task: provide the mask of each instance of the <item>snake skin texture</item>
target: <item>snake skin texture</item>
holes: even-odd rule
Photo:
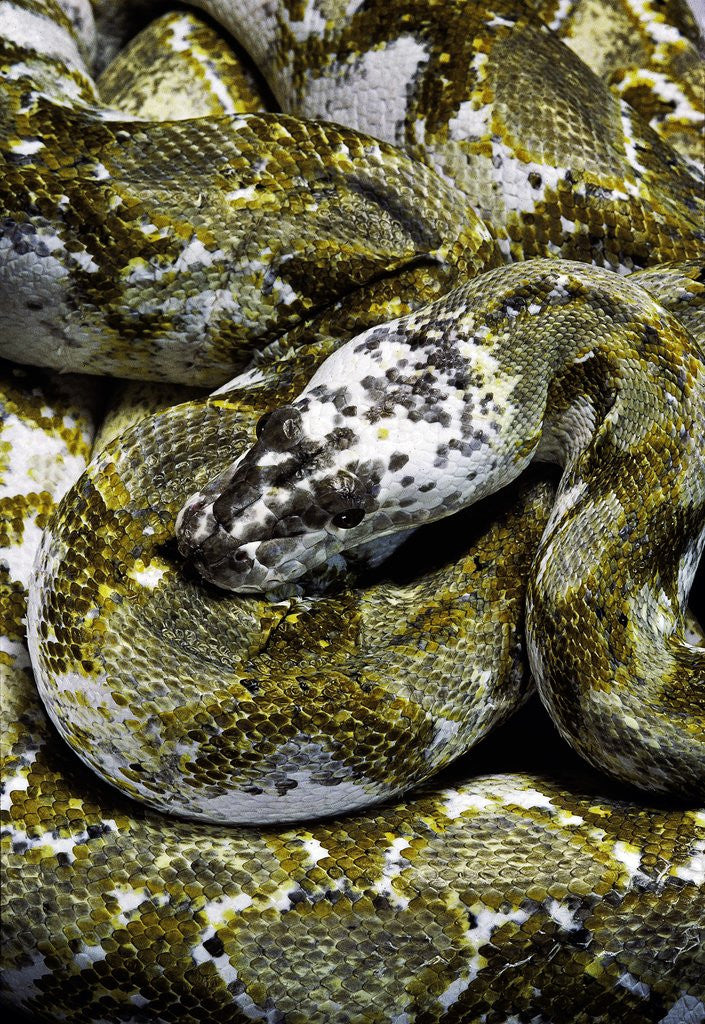
[[[705,810],[703,806],[704,631],[684,605],[702,545],[705,461],[702,103],[698,36],[687,7],[644,0],[464,3],[208,2],[200,5],[246,46],[268,85],[196,14],[165,14],[128,44],[151,4],[0,2],[3,47],[0,318],[2,356],[75,374],[0,362],[0,670],[3,686],[3,947],[0,997],[14,1019],[134,1024],[266,1021],[272,1024],[569,1024],[700,1024],[705,1018]],[[212,497],[235,543],[253,538],[239,498],[263,459],[289,458],[288,414],[317,382],[324,416],[340,387],[383,405],[399,375],[379,391],[372,374],[355,373],[348,347],[402,333],[440,373],[442,340],[481,327],[472,371],[456,386],[514,448],[503,483],[532,458],[538,432],[510,423],[517,398],[548,390],[540,457],[567,465],[562,478],[535,463],[514,483],[443,520],[334,554],[302,580],[287,580],[268,596],[231,596],[201,579],[178,552],[174,524],[190,494]],[[444,377],[438,394],[419,395],[434,443],[447,444],[435,489],[452,504],[455,462],[481,450],[445,419],[450,391]],[[422,445],[365,432],[347,397],[342,426],[363,435],[408,502]],[[597,691],[541,684],[588,648]],[[394,529],[419,526],[418,496],[394,512]],[[534,694],[527,655],[554,720],[581,758],[560,737]],[[642,792],[616,781],[629,760]],[[621,712],[613,699],[621,682],[633,702]],[[639,754],[631,741],[652,729]]]
[[[645,118],[653,129],[689,160],[694,168],[702,172],[704,158],[702,138],[705,115],[705,71],[700,54],[702,47],[691,11],[679,0],[666,4],[649,0],[621,0],[610,4],[549,0],[538,0],[529,5],[595,72],[609,84],[613,92],[624,99]]]

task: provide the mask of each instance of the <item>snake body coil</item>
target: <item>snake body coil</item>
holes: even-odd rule
[[[681,3],[489,2],[201,2],[249,50],[285,114],[265,113],[252,80],[204,21],[184,12],[163,17],[116,57],[141,6],[2,0],[0,315],[3,357],[59,369],[193,385],[130,385],[95,436],[98,379],[3,365],[2,432],[4,743],[3,1001],[44,1021],[266,1021],[277,1024],[563,1021],[688,1024],[704,1020],[705,648],[686,601],[705,539],[705,281],[697,31]],[[531,694],[533,675],[542,701],[571,752]],[[558,490],[538,462],[560,464]],[[107,66],[96,87],[87,68]],[[178,99],[184,120],[164,115]],[[44,711],[89,769],[56,735]]]

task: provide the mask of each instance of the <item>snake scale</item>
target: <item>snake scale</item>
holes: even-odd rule
[[[3,898],[2,1002],[33,1021],[367,1024],[605,1022],[697,1024],[705,1019],[705,811],[703,807],[705,638],[685,606],[705,535],[705,407],[701,63],[693,18],[680,2],[333,0],[211,0],[198,4],[249,50],[271,94],[203,19],[185,11],[162,16],[125,48],[128,37],[155,12],[137,3],[3,0],[1,312],[2,470]],[[107,402],[100,375],[132,378],[116,387]]]

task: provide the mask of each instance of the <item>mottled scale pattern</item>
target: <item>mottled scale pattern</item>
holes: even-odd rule
[[[96,82],[102,99],[125,114],[156,121],[236,114],[255,113],[267,108],[262,96],[262,84],[253,68],[223,42],[218,32],[193,12],[186,10],[166,14],[152,22],[120,52]]]
[[[37,1021],[166,1021],[191,1022],[268,1020],[299,1024],[346,1022],[520,1020],[693,1024],[702,1013],[704,813],[636,804],[626,795],[609,797],[601,780],[567,770],[565,753],[538,715],[517,719],[515,731],[498,735],[494,755],[407,802],[391,803],[376,811],[296,827],[231,829],[185,822],[145,812],[96,781],[49,730],[30,677],[21,672],[6,704],[11,720],[7,784],[13,810],[6,836],[5,916],[17,924],[7,934],[5,986],[11,1006],[24,1005]],[[519,749],[526,752],[525,729],[546,761],[538,770],[507,768]]]
[[[660,264],[655,268],[637,272],[633,280],[650,292],[654,298],[674,313],[693,339],[697,342],[701,350],[705,350],[705,268],[702,261],[694,260]]]
[[[338,349],[319,368],[299,397],[259,421],[257,444],[197,490],[180,513],[176,529],[180,547],[209,582],[233,591],[276,590],[346,550],[454,514],[510,482],[534,459],[558,463],[564,470],[550,522],[545,528],[529,581],[527,625],[531,666],[544,701],[561,733],[586,757],[615,776],[643,788],[699,798],[705,789],[705,655],[684,641],[682,611],[705,540],[705,358],[682,327],[649,293],[613,274],[562,260],[538,260],[487,272],[418,311],[365,332]],[[60,573],[49,550],[42,571]]]
[[[643,266],[656,246],[662,260],[698,255],[703,245],[702,176],[673,152],[632,108],[622,101],[540,20],[512,0],[488,3],[406,0],[398,4],[336,2],[283,4],[275,10],[251,0],[245,18],[234,16],[227,2],[207,4],[256,57],[283,109],[308,117],[326,117],[369,130],[435,167],[469,196],[476,210],[487,222],[508,259],[556,254],[625,271]],[[396,67],[391,82],[388,67]]]
[[[325,1024],[330,1021],[446,1020],[507,1019],[516,1013],[553,1020],[697,1021],[702,970],[702,854],[705,820],[702,812],[635,804],[623,793],[608,798],[604,781],[573,764],[537,708],[529,708],[467,767],[407,801],[351,817],[280,830],[215,828],[146,813],[104,786],[76,760],[49,727],[26,663],[11,662],[4,656],[5,798],[12,807],[4,825],[6,946],[5,999],[28,1010],[34,1020],[166,1020],[191,1021],[267,1019]],[[28,409],[14,373],[15,404]],[[42,403],[36,384],[19,381]]]
[[[477,541],[476,550],[426,574],[422,588],[383,577],[377,584],[319,600],[245,601],[229,604],[186,576],[170,545],[177,511],[195,485],[250,441],[242,428],[248,414],[231,401],[213,399],[204,407],[194,403],[152,420],[148,437],[138,430],[133,448],[123,439],[107,448],[76,485],[79,502],[66,504],[45,535],[39,558],[46,585],[31,613],[30,643],[52,716],[78,753],[119,787],[163,810],[228,821],[235,817],[261,821],[308,817],[323,810],[330,813],[380,799],[426,777],[473,743],[520,702],[526,692],[518,634],[525,577],[545,523],[545,496],[528,493],[525,507],[506,520],[497,514],[491,532]],[[164,651],[152,668],[154,637],[162,637]],[[477,576],[476,564],[498,564],[495,573]],[[198,450],[188,443],[199,423]]]
[[[42,81],[31,79],[28,56],[33,53],[32,31],[43,32],[41,15],[8,2],[16,20],[5,43],[13,87],[2,94],[15,130],[3,134],[7,170],[0,195],[6,218],[0,254],[0,285],[7,294],[0,320],[6,356],[58,368],[215,386],[246,365],[252,352],[368,280],[422,261],[438,268],[438,274],[471,274],[497,260],[490,236],[462,195],[396,149],[337,125],[306,123],[290,117],[248,114],[156,123],[78,104],[62,107],[45,102]],[[375,224],[374,234],[354,229],[368,221]],[[70,37],[61,45],[77,50]]]
[[[274,95],[263,100],[211,24],[184,12],[164,16],[119,52],[154,13],[151,4],[110,0],[0,3],[1,103],[0,352],[12,359],[137,379],[115,383],[1,364],[0,421],[3,941],[0,1000],[13,1020],[140,1024],[266,1021],[272,1024],[564,1024],[699,1024],[705,1017],[705,812],[701,800],[655,797],[621,787],[570,752],[531,693],[524,638],[524,591],[547,521],[559,522],[555,475],[540,470],[452,518],[414,532],[383,564],[384,539],[360,559],[345,551],[316,581],[264,598],[231,598],[199,581],[178,555],[172,526],[184,497],[252,445],[261,414],[292,403],[329,357],[362,331],[411,314],[500,260],[557,254],[628,272],[659,302],[658,327],[672,361],[705,346],[700,114],[696,31],[679,0],[534,0],[529,4],[208,0],[201,5],[248,48]],[[41,531],[50,522],[42,547],[55,588],[34,587],[46,664],[58,673],[79,752],[90,764],[103,751],[127,795],[100,781],[59,738],[39,697],[25,640],[27,586]],[[170,810],[185,784],[197,804],[222,799],[234,765],[265,797],[247,828],[192,821],[143,806],[131,794]],[[498,333],[521,307],[505,300],[515,279],[499,276],[482,303]],[[674,507],[699,501],[697,459],[689,471],[670,467]],[[299,798],[306,782],[311,810],[337,816],[289,824],[264,821]],[[471,745],[527,698],[520,710],[465,757],[405,796],[402,791]],[[289,113],[338,119],[347,129],[257,114],[277,101]],[[340,817],[351,778],[356,798],[390,800]],[[688,642],[703,649],[703,630],[691,613],[677,625]],[[636,358],[643,371],[663,365],[652,336]],[[144,751],[126,765],[124,740],[141,740]],[[558,39],[559,35],[614,89],[613,95]],[[577,382],[565,380],[556,391],[559,412]],[[124,688],[97,685],[105,663]],[[404,146],[412,159],[351,129]],[[208,401],[193,385],[223,385]],[[97,431],[95,411],[104,398],[109,412]],[[675,387],[698,391],[699,371]],[[674,563],[657,564],[670,588]],[[614,100],[621,91],[645,117]],[[595,530],[576,542],[589,553]]]
[[[55,367],[206,385],[221,383],[246,364],[254,348],[265,345],[323,304],[388,269],[427,257],[429,262],[458,263],[463,270],[481,268],[493,253],[488,234],[456,192],[438,182],[420,191],[416,164],[382,145],[336,126],[312,125],[265,115],[242,115],[237,134],[237,154],[228,155],[229,136],[219,119],[163,125],[134,122],[116,132],[114,121],[98,121],[85,136],[72,111],[51,119],[61,148],[78,135],[86,150],[79,158],[82,175],[69,175],[58,194],[47,198],[45,224],[26,223],[26,211],[37,183],[21,156],[4,180],[3,204],[14,223],[5,231],[4,246],[10,251],[1,269],[15,288],[3,311],[4,350],[9,357],[40,360]],[[82,209],[86,190],[84,175],[93,181],[88,195],[105,200],[100,210],[88,211],[57,232],[51,218],[62,205]],[[377,229],[374,236],[348,241],[352,208],[365,208]],[[428,216],[404,222],[407,203],[416,213],[426,193]],[[136,181],[131,168],[142,159],[150,169],[146,180]],[[203,160],[207,179],[193,173],[194,152]],[[348,172],[358,171],[363,182],[348,191]],[[331,279],[324,281],[315,268],[329,262]],[[67,266],[59,263],[53,251],[68,249]],[[248,200],[259,194],[270,197],[253,207]],[[390,196],[406,195],[401,210]],[[340,249],[347,251],[344,265],[334,257]],[[117,184],[100,186],[103,176]],[[152,210],[144,198],[152,192]],[[271,242],[261,245],[263,230]],[[397,176],[392,163],[401,161]]]
[[[703,134],[705,130],[705,66],[702,59],[703,46],[693,14],[683,0],[615,0],[608,4],[587,0],[531,0],[530,6],[549,27],[602,78],[610,85],[612,91],[640,113],[658,135],[673,146],[691,165],[696,174],[702,176],[705,157]]]
[[[185,10],[166,14],[155,20],[120,51],[97,81],[103,101],[137,117],[158,121],[257,112],[268,109],[262,83],[240,54],[234,54],[213,28],[194,12]],[[181,384],[131,380],[115,382],[106,398],[103,416],[93,440],[92,454],[97,455],[112,440],[140,420],[180,403],[206,397],[206,390]]]

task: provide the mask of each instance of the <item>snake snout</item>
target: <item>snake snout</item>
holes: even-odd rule
[[[224,589],[240,589],[243,581],[253,570],[256,561],[248,548],[254,548],[256,544],[245,545],[231,536],[217,523],[210,510],[204,512],[194,506],[194,510],[186,508],[177,525],[178,548],[187,563],[206,581]],[[252,583],[251,588],[256,590],[256,584]]]
[[[208,553],[202,550],[194,554],[192,561],[195,567],[203,579],[219,588],[229,590],[258,590],[257,584],[252,576],[255,565],[254,557],[240,546],[220,559],[211,559]]]
[[[193,551],[199,547],[202,542],[212,534],[217,525],[212,514],[208,511],[209,499],[204,494],[200,493],[191,497],[181,509],[177,516],[174,529],[180,554],[185,557],[189,557]]]
[[[179,513],[176,524],[176,532],[179,552],[204,580],[220,588],[237,592],[265,591],[284,582],[290,573],[280,571],[283,565],[290,567],[296,560],[297,540],[304,531],[300,519],[294,516],[281,520],[264,504],[251,499],[246,505],[239,500],[244,494],[230,489],[213,503],[211,495],[200,493],[193,496]]]
[[[233,532],[244,511],[249,508],[262,497],[265,484],[262,473],[257,472],[257,467],[250,467],[248,471],[240,474],[226,485],[215,499],[212,506],[212,514],[218,525],[228,532]]]
[[[239,593],[265,592],[286,582],[292,576],[291,569],[295,565],[299,571],[293,571],[293,576],[299,576],[306,568],[296,562],[294,542],[283,537],[240,544],[219,532],[203,544],[192,554],[191,561],[203,579],[219,588]]]

